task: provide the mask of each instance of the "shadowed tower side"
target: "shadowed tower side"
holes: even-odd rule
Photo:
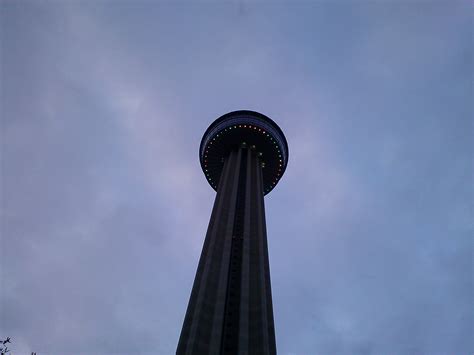
[[[285,137],[277,125],[268,117],[252,111],[235,111],[220,117],[208,128],[201,142],[200,153],[201,166],[210,184],[217,193],[177,349],[177,354],[275,354],[276,350],[264,206],[264,196],[274,188],[285,170],[288,157],[288,149]]]

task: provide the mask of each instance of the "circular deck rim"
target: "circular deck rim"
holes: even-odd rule
[[[285,135],[277,123],[267,116],[258,112],[250,110],[237,110],[226,113],[212,122],[203,134],[200,144],[199,151],[199,157],[201,168],[206,175],[205,169],[204,158],[205,147],[209,142],[217,133],[226,128],[225,122],[240,118],[245,118],[245,116],[249,116],[248,118],[257,120],[263,127],[266,127],[268,134],[269,132],[281,148],[283,161],[281,174],[278,180],[283,176],[287,166],[289,155],[288,144]],[[275,183],[269,190],[264,193],[266,196],[276,185]],[[218,188],[210,183],[210,185],[215,191]],[[228,126],[234,125],[230,121]]]

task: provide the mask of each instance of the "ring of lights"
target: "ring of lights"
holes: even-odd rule
[[[263,186],[265,196],[274,188],[285,171],[288,160],[288,147],[285,136],[276,123],[265,115],[252,111],[242,110],[228,113],[222,116],[212,123],[206,131],[201,141],[199,152],[201,166],[210,185],[216,190],[225,159],[229,151],[243,144],[256,150],[262,164]]]

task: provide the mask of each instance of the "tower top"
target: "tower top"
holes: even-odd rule
[[[219,180],[226,157],[231,150],[240,147],[245,147],[255,150],[260,159],[262,168],[264,195],[268,194],[276,185],[281,178],[286,168],[288,160],[288,147],[286,139],[281,129],[272,119],[260,113],[247,110],[240,110],[228,113],[215,120],[208,128],[202,138],[199,151],[200,163],[207,180],[213,189],[217,190]]]

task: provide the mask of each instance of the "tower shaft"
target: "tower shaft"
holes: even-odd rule
[[[231,151],[225,159],[205,240],[193,286],[176,354],[276,354],[276,349],[265,218],[263,181],[261,163],[256,151],[244,146]]]

